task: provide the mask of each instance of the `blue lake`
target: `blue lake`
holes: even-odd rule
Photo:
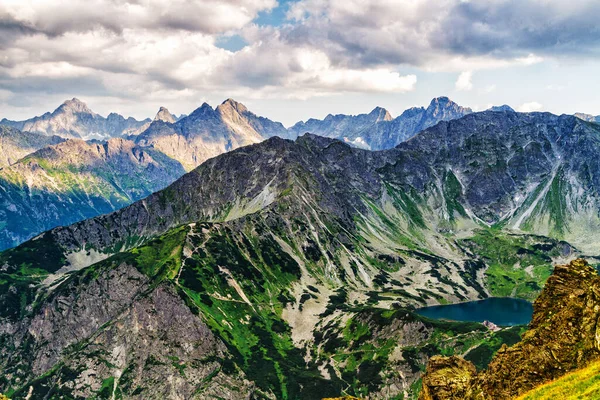
[[[417,314],[433,319],[444,319],[458,321],[467,321],[478,322],[489,321],[500,326],[511,326],[515,325],[528,324],[531,320],[533,311],[532,304],[524,300],[511,298],[489,298],[483,300],[460,303],[456,304],[425,307],[416,310]]]

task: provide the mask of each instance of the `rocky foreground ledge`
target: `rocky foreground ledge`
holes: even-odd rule
[[[600,278],[595,269],[582,259],[576,259],[569,264],[556,266],[544,289],[534,304],[534,312],[532,321],[521,342],[511,347],[503,346],[492,360],[487,369],[478,373],[473,364],[459,357],[445,357],[437,356],[431,358],[424,376],[420,400],[509,399],[520,395],[546,382],[560,377],[566,373],[586,366],[592,361],[600,358]]]

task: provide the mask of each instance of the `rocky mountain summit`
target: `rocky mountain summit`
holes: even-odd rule
[[[446,97],[439,97],[433,99],[427,108],[421,107],[410,108],[394,119],[387,110],[377,106],[370,114],[361,114],[356,116],[342,115],[329,115],[323,120],[311,119],[305,122],[300,122],[289,128],[291,134],[297,136],[308,132],[317,135],[342,140],[360,148],[375,150],[391,149],[421,131],[443,121],[459,118],[472,112],[471,108],[463,108]]]
[[[595,270],[585,260],[577,259],[569,264],[556,266],[544,289],[535,302],[533,319],[520,342],[511,347],[502,346],[485,371],[477,373],[474,365],[457,357],[433,357],[428,365],[426,374],[423,378],[423,389],[419,398],[423,400],[468,399],[505,399],[514,398],[538,386],[584,366],[600,358],[600,344],[597,338],[598,322],[600,318],[600,278]]]
[[[153,121],[161,121],[167,123],[175,123],[178,119],[170,113],[168,109],[164,107],[160,107],[160,108]]]
[[[139,133],[147,127],[150,120],[139,121],[130,117],[126,119],[118,114],[112,113],[105,118],[95,113],[83,102],[76,98],[66,101],[54,111],[23,121],[13,121],[2,118],[0,125],[10,126],[21,131],[36,133],[48,136],[56,135],[64,138],[97,139],[105,139]]]
[[[239,147],[260,142],[273,136],[288,137],[287,131],[283,125],[252,113],[241,103],[229,99],[214,109],[209,104],[205,103],[189,115],[176,121],[172,118],[156,118],[148,128],[135,139],[138,144],[144,146],[152,146],[172,158],[178,161],[188,170],[195,168],[207,159]]]

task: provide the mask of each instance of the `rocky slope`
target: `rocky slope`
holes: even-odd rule
[[[557,266],[541,294],[535,302],[533,319],[520,342],[511,347],[502,346],[485,371],[478,373],[473,365],[457,357],[447,358],[434,357],[429,363],[426,374],[423,378],[423,388],[420,398],[424,400],[443,399],[485,399],[514,398],[544,383],[557,378],[568,372],[585,366],[600,357],[600,344],[597,339],[597,334],[600,304],[600,280],[595,269],[588,265],[584,260],[578,259],[567,265]]]
[[[90,143],[77,139],[71,139],[57,145],[47,147],[27,156],[10,166],[0,169],[0,249],[14,246],[44,231],[59,225],[67,225],[83,219],[110,212],[129,204],[165,187],[185,172],[180,164],[155,150],[141,148],[130,141],[119,139],[111,139],[105,143]]]
[[[579,118],[588,122],[593,122],[600,123],[600,116],[595,116],[590,114],[580,113],[576,113],[573,115]]]
[[[287,131],[282,124],[254,114],[243,105],[230,98],[214,109],[206,103],[187,116],[176,121],[172,117],[155,119],[149,127],[134,140],[140,145],[154,147],[181,163],[188,170],[195,168],[207,159],[239,147],[260,142],[267,138],[275,136],[288,137]]]
[[[27,132],[23,132],[11,127],[0,125],[0,169],[12,164],[29,154],[44,147],[65,141],[61,137],[55,136],[50,137],[35,133]]]
[[[0,125],[10,126],[22,131],[42,134],[48,136],[57,135],[64,138],[99,139],[106,139],[139,133],[148,127],[150,120],[138,121],[131,117],[126,119],[119,114],[111,113],[105,118],[95,113],[84,103],[76,98],[66,101],[53,112],[22,121],[12,121],[2,118]]]
[[[300,122],[288,129],[292,135],[298,136],[308,132],[317,135],[342,140],[360,148],[375,150],[391,149],[422,130],[432,126],[439,122],[459,118],[472,112],[471,109],[462,107],[445,97],[440,97],[432,100],[428,107],[416,107],[406,110],[398,117],[394,119],[387,110],[377,107],[371,113],[354,116],[342,115],[329,115],[323,120],[311,119],[305,122]]]

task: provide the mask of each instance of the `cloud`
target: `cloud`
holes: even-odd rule
[[[467,64],[472,58],[492,65],[496,60],[502,67],[507,61],[526,65],[538,62],[544,57],[579,55],[597,56],[600,48],[600,31],[595,17],[600,13],[600,3],[593,0],[582,0],[575,3],[566,3],[562,0],[490,0],[485,2],[452,0],[378,0],[367,2],[360,0],[303,0],[292,5],[287,17],[296,23],[289,33],[289,41],[309,43],[327,50],[335,61],[364,65],[385,63],[404,64],[437,69],[444,68],[448,59],[463,60]],[[463,71],[473,69],[467,65],[461,65]]]
[[[534,102],[529,102],[525,103],[518,107],[518,111],[523,112],[528,112],[541,111],[543,107],[540,103],[533,101]]]
[[[307,98],[348,92],[401,93],[415,90],[419,71],[441,71],[459,73],[456,90],[472,90],[472,73],[485,69],[524,67],[558,58],[597,57],[600,49],[600,30],[595,19],[600,13],[600,2],[590,0],[566,3],[560,0],[491,0],[484,2],[452,0],[302,0],[290,3],[286,22],[278,26],[258,26],[253,22],[260,13],[272,11],[277,5],[276,0],[0,0],[0,90],[11,93],[0,98],[0,105],[19,97],[35,102],[36,96],[64,93],[65,97],[84,94],[104,99],[121,99],[141,102],[151,100],[204,97],[216,93],[223,97],[242,95],[249,97]],[[239,36],[247,45],[237,51],[220,48],[223,37]]]
[[[0,13],[9,16],[13,19],[54,37],[69,32],[87,32],[101,28],[121,33],[124,29],[150,29],[181,30],[213,34],[241,28],[253,20],[260,11],[268,11],[277,5],[276,0],[126,0],[120,1],[110,0],[1,0],[0,5]]]
[[[465,71],[460,74],[455,84],[456,89],[460,91],[468,91],[472,90],[473,86],[472,81],[472,71]]]

